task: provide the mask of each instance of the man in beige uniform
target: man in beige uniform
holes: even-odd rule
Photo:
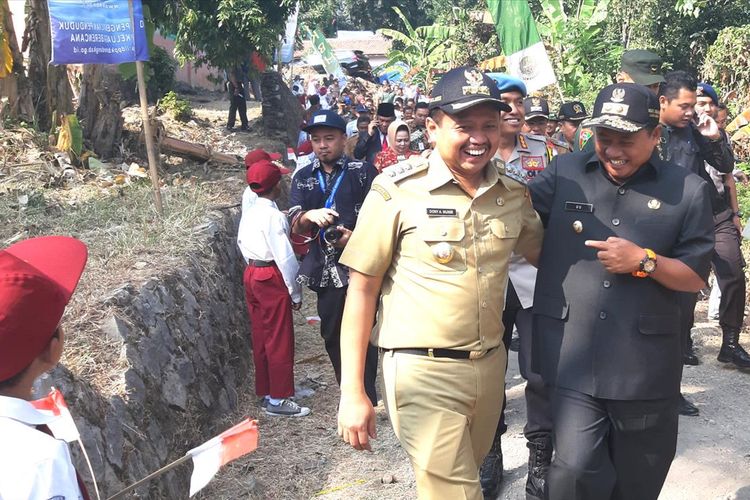
[[[427,127],[437,146],[429,159],[414,158],[388,168],[376,178],[361,210],[359,222],[341,259],[352,271],[342,329],[342,373],[339,432],[356,449],[370,449],[370,438],[375,438],[375,414],[362,385],[364,356],[376,309],[380,309],[372,340],[383,352],[383,377],[387,410],[396,435],[412,461],[420,498],[482,499],[478,469],[491,444],[500,413],[507,356],[502,343],[502,308],[510,256],[514,250],[534,262],[541,244],[542,228],[524,184],[506,176],[500,163],[491,160],[499,144],[499,110],[508,110],[495,83],[475,68],[465,67],[448,71],[433,90]]]

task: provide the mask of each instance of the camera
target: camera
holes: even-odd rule
[[[328,226],[323,232],[323,238],[326,243],[330,245],[335,245],[338,241],[343,235],[343,233],[338,227],[334,226]]]

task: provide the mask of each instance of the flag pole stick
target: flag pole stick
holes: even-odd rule
[[[96,494],[97,500],[101,500],[101,498],[97,482],[88,454],[84,445],[80,437],[77,441],[81,449],[85,459],[91,475],[95,492]]]
[[[113,500],[121,498],[126,494],[142,485],[159,476],[173,469],[191,459],[192,455],[186,454],[186,455],[161,468],[122,490],[106,500]]]
[[[161,216],[163,215],[163,207],[159,183],[157,164],[157,156],[155,152],[154,141],[151,128],[146,91],[146,87],[143,62],[137,59],[135,62],[136,67],[137,81],[142,119],[150,174],[157,213]],[[133,39],[135,48],[136,30],[134,15],[133,0],[128,0],[131,17],[131,24],[133,28]]]

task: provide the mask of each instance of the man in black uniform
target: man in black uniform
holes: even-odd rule
[[[724,139],[714,119],[707,114],[696,117],[695,112],[697,82],[694,77],[683,71],[674,71],[666,75],[660,94],[660,121],[662,125],[662,135],[659,148],[661,158],[687,169],[703,178],[708,183],[717,243],[715,252],[722,252],[723,256],[716,254],[713,258],[716,265],[718,279],[731,291],[733,297],[738,297],[737,289],[741,286],[744,291],[744,274],[740,265],[739,240],[733,245],[728,245],[735,230],[732,220],[733,213],[723,196],[718,193],[705,167],[707,163],[721,173],[731,173],[734,166],[734,159],[730,146]],[[699,361],[694,351],[690,333],[693,324],[696,294],[688,293],[681,296],[682,309],[682,334],[685,341],[684,364],[697,365]],[[725,339],[733,345],[737,345],[744,312],[744,297],[739,304],[735,300],[729,315],[725,304],[724,320],[722,327]],[[698,416],[698,407],[681,397],[680,414],[688,416]]]
[[[369,163],[350,159],[344,153],[346,138],[346,122],[333,110],[320,110],[312,115],[309,123],[304,130],[310,134],[314,157],[311,163],[297,172],[292,181],[289,215],[292,220],[291,232],[311,237],[310,250],[301,264],[297,281],[316,292],[318,313],[320,317],[321,334],[338,383],[341,381],[341,355],[340,342],[342,317],[349,281],[349,269],[339,263],[339,259],[355,226],[360,208],[378,171]],[[371,344],[368,348],[364,374],[364,383],[367,394],[373,405],[378,405],[375,384],[378,359],[377,351]]]
[[[656,500],[675,454],[678,422],[677,405],[682,367],[679,292],[695,292],[704,286],[714,242],[707,184],[691,173],[661,160],[654,152],[661,135],[658,123],[659,109],[656,95],[641,85],[623,83],[611,85],[600,92],[594,106],[593,118],[584,124],[596,130],[594,153],[573,153],[557,157],[529,186],[534,204],[546,227],[534,298],[533,365],[552,387],[553,427],[555,456],[547,477],[547,493],[550,500],[590,500],[623,499]]]

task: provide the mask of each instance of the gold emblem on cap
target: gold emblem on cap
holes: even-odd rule
[[[657,64],[652,64],[650,67],[650,69],[652,73],[658,73],[660,69],[660,66]]]
[[[532,99],[531,101],[533,106],[541,106],[541,99],[538,97],[532,97]]]
[[[583,230],[583,225],[581,221],[577,220],[575,221],[574,221],[572,225],[573,229],[575,232],[580,234]]]
[[[655,199],[650,199],[647,205],[649,209],[656,210],[660,209],[661,203],[659,200]]]
[[[454,252],[453,248],[449,243],[445,242],[441,242],[432,246],[431,249],[434,257],[436,261],[442,264],[446,264],[452,260],[454,256]]]
[[[618,103],[623,102],[625,95],[625,89],[623,88],[616,88],[612,90],[612,95],[610,99],[610,101]]]
[[[573,107],[573,111],[576,113],[583,113],[583,109],[581,105],[579,104],[574,104]]]
[[[704,95],[704,91],[703,87],[699,86],[698,86],[696,90],[697,97],[698,96],[702,96]]]
[[[465,70],[464,74],[466,81],[466,85],[462,87],[463,95],[484,94],[490,94],[489,88],[484,83],[482,73],[476,69]]]

